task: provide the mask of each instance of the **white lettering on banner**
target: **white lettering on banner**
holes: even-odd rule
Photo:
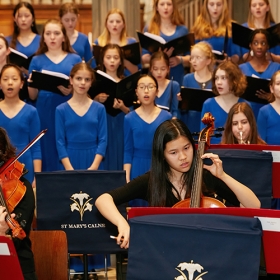
[[[98,223],[94,224],[61,224],[61,229],[84,229],[88,228],[90,229],[105,228],[106,226],[105,224],[101,223]]]

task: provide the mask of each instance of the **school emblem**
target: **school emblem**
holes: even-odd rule
[[[83,216],[86,210],[87,211],[92,211],[92,206],[94,205],[89,202],[93,199],[86,193],[83,193],[81,190],[80,193],[76,193],[71,196],[70,198],[73,202],[70,206],[72,212],[76,211],[75,210],[79,212],[80,214],[81,221],[83,221]]]
[[[204,275],[208,273],[208,271],[204,272],[201,273],[202,269],[203,271],[204,269],[201,265],[197,263],[193,263],[193,261],[192,259],[190,263],[184,262],[179,264],[176,269],[181,275],[177,277],[173,278],[176,280],[203,280],[202,277]],[[195,274],[197,274],[200,273],[200,274],[195,276]],[[188,272],[182,272],[185,270]],[[186,273],[189,275],[187,277]],[[199,272],[197,273],[195,272]]]

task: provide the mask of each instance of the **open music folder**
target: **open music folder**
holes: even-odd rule
[[[57,87],[61,85],[67,88],[69,85],[69,77],[61,73],[50,71],[44,70],[41,72],[33,70],[32,72],[32,76],[31,78],[32,82],[30,82],[28,86],[34,88],[36,88],[40,90],[44,90],[63,95],[62,93]]]
[[[247,27],[241,25],[234,22],[232,22],[232,37],[233,43],[238,45],[244,48],[249,49],[250,40],[253,30]],[[266,31],[270,34],[270,38],[269,47],[272,48],[276,46],[280,43],[280,23],[278,23],[266,29]]]
[[[137,31],[137,33],[141,47],[147,50],[152,53],[157,52],[160,48],[163,52],[164,49],[168,49],[172,47],[174,48],[174,51],[173,51],[171,56],[182,55],[187,52],[189,52],[191,47],[195,42],[193,33],[188,34],[172,40],[168,42],[166,42],[162,37],[147,32],[143,33]]]
[[[9,62],[15,64],[28,70],[30,63],[34,55],[28,57],[24,54],[12,48],[9,48],[11,52],[10,53],[8,57],[9,57]]]

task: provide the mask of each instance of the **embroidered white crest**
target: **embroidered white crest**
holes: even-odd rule
[[[208,273],[208,271],[201,273],[202,269],[203,271],[204,269],[201,265],[197,263],[193,263],[193,261],[192,259],[190,263],[184,262],[179,264],[177,267],[181,268],[180,269],[176,268],[175,269],[181,273],[181,275],[177,277],[173,278],[176,280],[203,280],[201,276],[202,276]],[[194,278],[194,275],[196,271],[200,273],[199,275]],[[183,271],[183,270],[187,270],[188,274],[188,277]]]
[[[92,211],[92,208],[93,204],[88,203],[93,199],[86,193],[82,193],[82,191],[79,192],[81,193],[76,193],[71,196],[70,198],[74,203],[73,202],[70,206],[72,212],[75,210],[79,212],[80,214],[81,221],[83,221],[83,216],[85,211]],[[84,201],[85,199],[85,203]]]

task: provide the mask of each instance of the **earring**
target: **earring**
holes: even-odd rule
[[[250,56],[254,56],[254,53],[252,49],[250,52]]]

